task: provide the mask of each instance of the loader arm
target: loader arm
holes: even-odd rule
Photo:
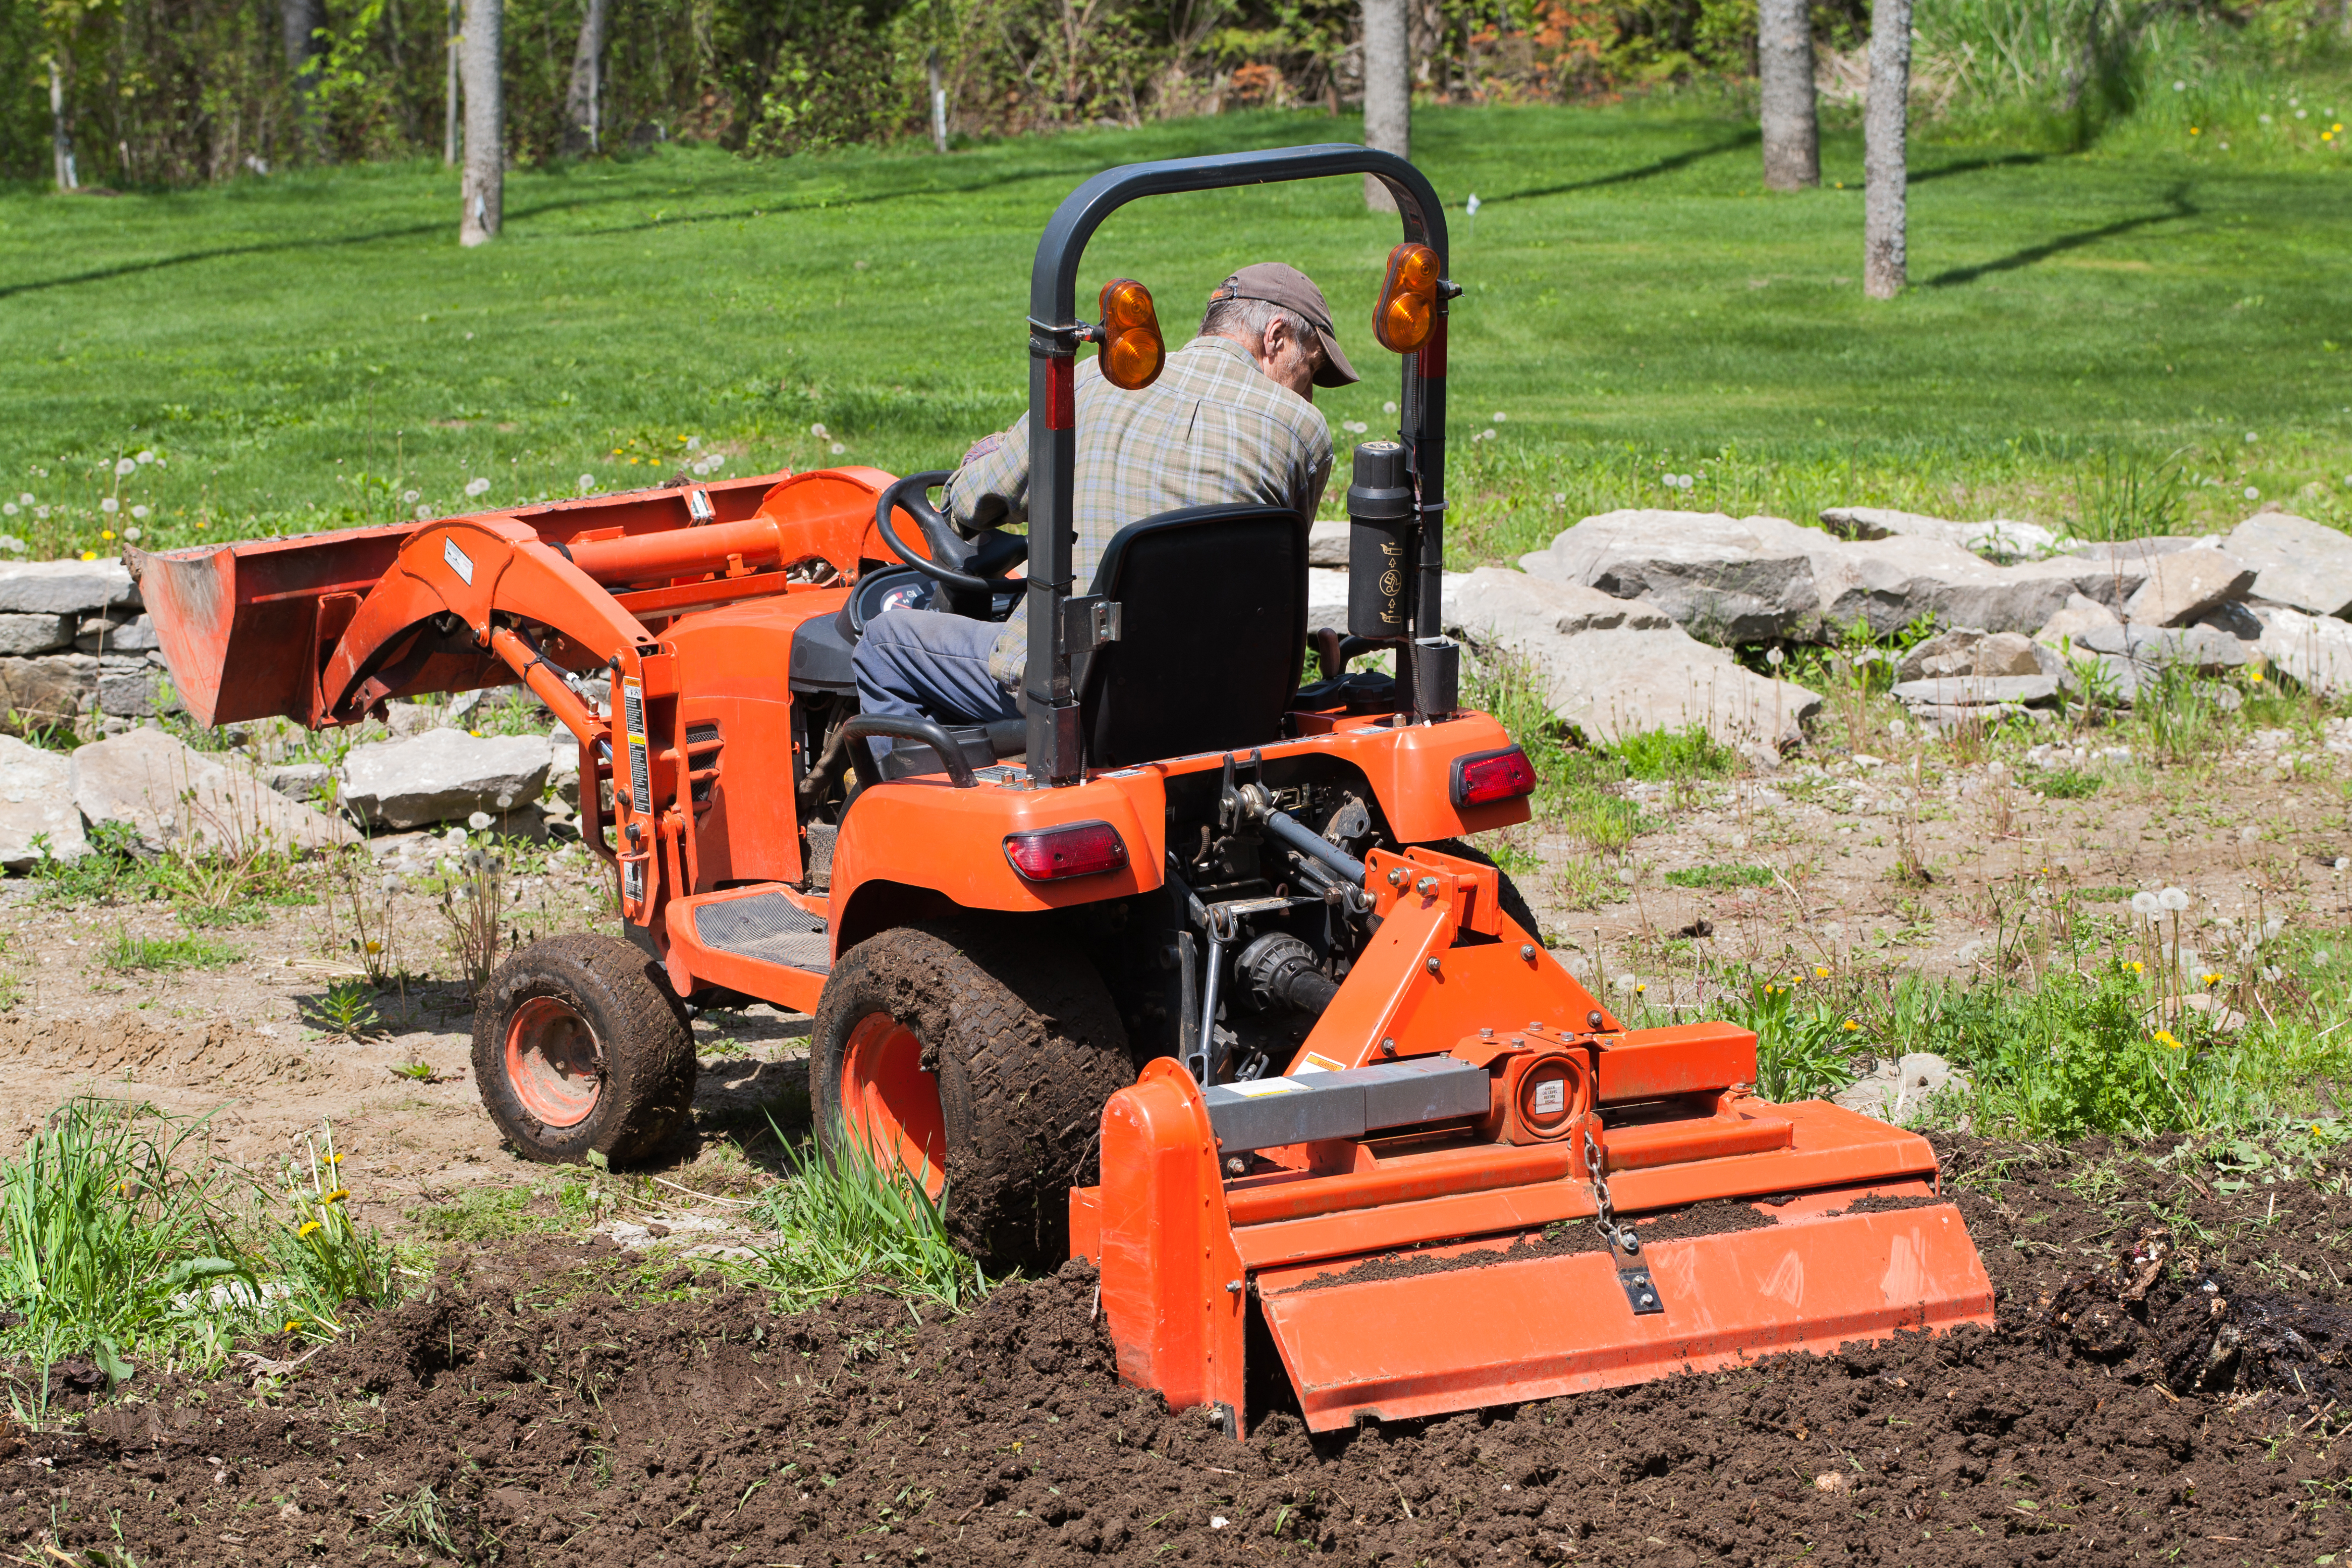
[[[559,677],[546,669],[544,653],[528,639],[492,622],[500,615],[546,626],[611,668],[634,675],[639,648],[655,643],[654,634],[619,605],[614,595],[529,527],[511,519],[493,516],[455,520],[421,530],[401,551],[391,571],[362,599],[320,672],[315,710],[324,721],[352,723],[402,686],[385,671],[430,630],[426,624],[444,615],[460,619],[476,644],[499,656],[585,742],[601,725]]]

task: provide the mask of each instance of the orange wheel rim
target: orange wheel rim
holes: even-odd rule
[[[604,1082],[600,1051],[593,1029],[576,1010],[554,997],[542,996],[528,999],[510,1018],[506,1037],[505,1061],[508,1079],[524,1111],[548,1128],[569,1129],[588,1121],[600,1100]]]
[[[921,1043],[908,1028],[888,1015],[877,1012],[860,1020],[851,1030],[843,1056],[841,1091],[843,1113],[851,1133],[884,1168],[902,1168],[918,1179],[934,1200],[945,1192],[946,1137],[937,1077],[921,1067]]]

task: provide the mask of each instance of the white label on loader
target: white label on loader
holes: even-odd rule
[[[1566,1084],[1563,1079],[1548,1079],[1538,1082],[1532,1102],[1532,1113],[1538,1115],[1555,1114],[1564,1110],[1566,1103]]]
[[[1297,1069],[1297,1073],[1318,1072],[1330,1072],[1346,1070],[1344,1064],[1318,1053],[1310,1053]]]
[[[444,548],[444,560],[468,587],[474,579],[474,565],[469,557],[457,546],[453,538],[445,536]]]

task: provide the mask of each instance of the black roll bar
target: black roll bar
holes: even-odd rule
[[[1073,383],[1080,324],[1076,313],[1076,275],[1085,247],[1101,223],[1120,205],[1143,196],[1360,174],[1379,177],[1396,199],[1405,241],[1428,244],[1436,253],[1444,279],[1449,256],[1444,213],[1433,188],[1416,168],[1393,153],[1339,143],[1139,163],[1107,170],[1084,183],[1059,205],[1041,236],[1033,268],[1029,329],[1029,557],[1026,595],[1028,657],[1025,682],[1029,773],[1036,785],[1064,785],[1083,778],[1083,745],[1064,606],[1072,591],[1076,437]],[[1436,321],[1425,347],[1402,360],[1399,435],[1416,489],[1414,521],[1420,542],[1410,610],[1415,637],[1441,636],[1446,309],[1453,289],[1447,282],[1438,291]],[[1410,682],[1411,657],[1397,659],[1400,681]],[[1400,691],[1405,711],[1413,710],[1410,691]]]

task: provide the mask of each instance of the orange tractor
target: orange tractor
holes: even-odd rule
[[[583,837],[614,868],[626,940],[564,934],[517,951],[478,1005],[473,1059],[487,1109],[516,1149],[542,1161],[642,1158],[683,1127],[695,1083],[689,1009],[756,998],[814,1014],[810,1075],[821,1142],[859,1146],[940,1195],[959,1242],[998,1262],[1092,1258],[1123,1376],[1244,1427],[1248,1357],[1282,1367],[1310,1428],[1526,1399],[1990,1317],[1990,1286],[1924,1139],[1829,1105],[1755,1100],[1756,1037],[1727,1023],[1630,1030],[1549,955],[1511,880],[1462,839],[1527,819],[1534,772],[1495,719],[1461,707],[1440,608],[1447,280],[1443,210],[1424,177],[1390,154],[1332,145],[1115,168],[1083,184],[1053,216],[1036,251],[1029,322],[1032,482],[1027,535],[963,536],[926,499],[945,476],[844,469],[655,490],[404,525],[132,556],[180,690],[197,719],[353,725],[394,698],[523,682],[579,739]],[[1346,630],[1309,623],[1306,518],[1261,506],[1198,508],[1132,521],[1110,543],[1090,584],[1071,581],[1075,354],[1096,342],[1115,385],[1148,382],[1162,350],[1146,291],[1115,279],[1097,324],[1076,312],[1079,256],[1106,215],[1141,195],[1369,173],[1386,182],[1403,217],[1373,325],[1402,363],[1399,438],[1357,448]],[[1025,722],[967,727],[858,714],[849,654],[871,616],[905,604],[1026,622]],[[1393,675],[1347,666],[1372,650],[1392,655]]]

